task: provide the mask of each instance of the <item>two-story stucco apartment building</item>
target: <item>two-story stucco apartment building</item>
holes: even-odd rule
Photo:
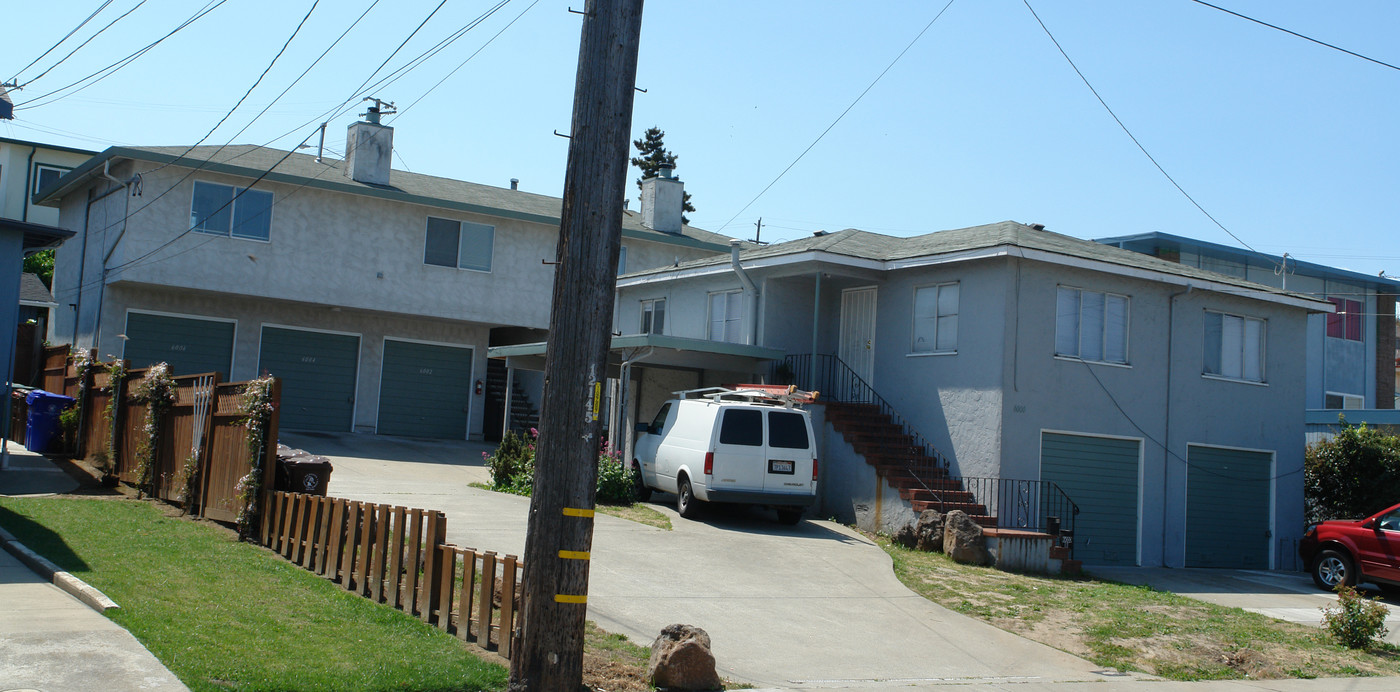
[[[481,436],[488,344],[539,339],[548,325],[561,202],[558,198],[467,182],[389,169],[393,129],[369,121],[349,126],[346,161],[257,147],[113,147],[86,161],[44,191],[37,203],[58,208],[60,225],[77,233],[57,254],[53,292],[60,308],[52,323],[51,340],[130,360],[134,368],[165,360],[179,373],[218,372],[237,381],[269,372],[283,379],[281,426],[289,430],[360,431],[455,439]],[[679,206],[627,214],[623,229],[623,270],[666,266],[726,251],[727,238],[682,225]]]
[[[1074,554],[1089,564],[1266,567],[1289,566],[1302,526],[1302,477],[1307,325],[1312,314],[1331,312],[1331,303],[1233,277],[1011,222],[902,238],[848,230],[762,247],[734,247],[734,254],[633,273],[620,278],[616,329],[625,333],[658,332],[665,339],[708,340],[787,353],[784,369],[801,385],[823,389],[823,399],[841,400],[851,386],[868,386],[948,459],[953,476],[1054,481],[1078,505]],[[912,517],[911,508],[828,422],[822,426],[821,513],[872,528],[894,527]],[[691,387],[712,378],[704,369],[666,370],[640,362],[634,377],[636,420],[649,420],[661,403],[652,378]],[[650,316],[663,306],[667,319],[658,331]]]

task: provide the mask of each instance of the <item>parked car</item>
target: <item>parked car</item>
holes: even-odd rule
[[[1331,590],[1341,583],[1350,586],[1364,582],[1374,583],[1386,591],[1400,591],[1400,505],[1395,505],[1364,519],[1356,520],[1331,520],[1309,527],[1299,545],[1299,554],[1318,587]]]
[[[694,519],[702,502],[744,503],[775,508],[782,524],[797,524],[805,508],[815,503],[818,471],[818,461],[809,412],[798,406],[803,397],[779,394],[771,389],[711,388],[675,393],[680,397],[664,403],[650,424],[638,424],[633,464],[640,499],[647,499],[653,489],[676,494],[679,515]]]

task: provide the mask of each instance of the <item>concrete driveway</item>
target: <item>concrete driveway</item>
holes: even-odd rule
[[[607,630],[625,634],[638,644],[649,645],[664,625],[680,622],[698,626],[710,632],[722,676],[762,687],[869,687],[886,685],[1044,683],[1105,680],[1093,664],[1050,647],[1021,638],[933,604],[911,592],[894,578],[889,557],[876,545],[837,523],[807,520],[795,527],[780,526],[769,513],[742,509],[714,512],[702,521],[681,520],[668,504],[652,503],[671,518],[675,529],[668,531],[598,514],[592,551],[588,616]],[[441,510],[448,515],[448,540],[461,546],[520,555],[524,546],[528,499],[469,488],[467,483],[488,480],[480,452],[491,447],[466,443],[428,442],[359,435],[321,436],[282,434],[283,443],[332,458],[331,494],[341,497]]]
[[[1221,605],[1240,608],[1282,620],[1315,627],[1321,627],[1322,608],[1337,603],[1336,595],[1317,588],[1307,573],[1301,572],[1212,569],[1178,569],[1122,567],[1087,568],[1093,576],[1129,584],[1148,585],[1158,590],[1167,591]],[[1391,610],[1386,622],[1389,632],[1385,640],[1400,646],[1400,599],[1385,596],[1372,585],[1362,585],[1367,596],[1381,599]]]

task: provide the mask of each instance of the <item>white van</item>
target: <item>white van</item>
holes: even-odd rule
[[[797,407],[798,401],[810,401],[815,394],[779,394],[785,388],[740,386],[734,389],[714,388],[676,392],[679,397],[664,403],[650,424],[638,424],[633,463],[638,483],[638,496],[645,501],[653,489],[677,494],[677,510],[682,517],[695,518],[699,502],[741,503],[773,507],[784,524],[797,524],[805,508],[815,504],[818,468],[815,440],[808,411]]]

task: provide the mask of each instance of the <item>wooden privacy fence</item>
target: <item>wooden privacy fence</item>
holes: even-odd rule
[[[269,494],[261,530],[261,544],[306,569],[337,582],[347,590],[418,616],[421,620],[509,659],[513,651],[512,637],[520,607],[520,578],[524,566],[516,556],[464,549],[445,542],[446,518],[441,512],[312,495],[276,491]]]
[[[249,382],[222,383],[217,373],[175,375],[175,401],[158,423],[158,439],[150,476],[153,496],[184,505],[190,512],[216,521],[235,522],[241,509],[236,485],[258,462],[257,455],[250,455],[244,414],[239,411],[239,399]],[[81,399],[82,414],[72,454],[95,466],[111,465],[113,475],[129,485],[138,483],[138,449],[144,437],[147,404],[135,398],[131,388],[150,368],[128,370],[116,392],[111,389],[110,363],[97,363],[82,376],[68,355],[68,346],[46,347],[42,379],[45,390]],[[261,457],[265,459],[264,482],[272,482],[271,464],[276,458],[278,411],[275,405],[264,436]],[[197,483],[191,497],[182,498],[181,471],[192,456],[197,463]],[[272,401],[280,400],[280,383],[273,384]],[[107,411],[114,396],[119,402],[111,417]]]

